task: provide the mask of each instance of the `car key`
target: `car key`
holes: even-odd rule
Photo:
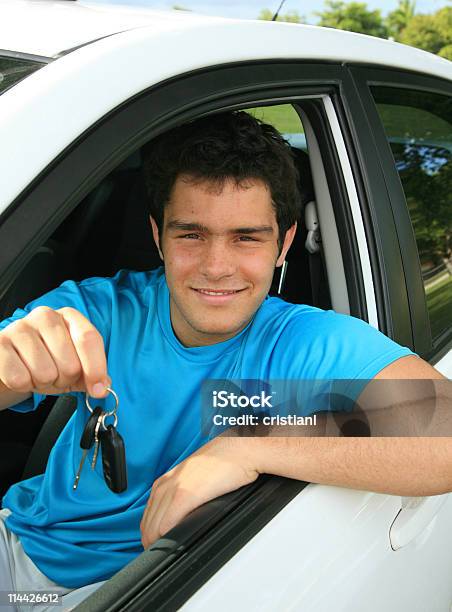
[[[94,432],[94,450],[93,457],[91,465],[92,470],[94,470],[97,461],[100,443],[99,433],[99,429],[102,422],[102,418],[99,418],[96,424]]]
[[[93,411],[88,420],[83,431],[80,442],[80,446],[83,450],[83,452],[73,485],[73,490],[77,489],[80,476],[86,457],[89,451],[95,442],[96,430],[100,425],[103,414],[102,408],[96,407]]]
[[[102,452],[102,459],[104,478],[108,487],[115,493],[121,493],[127,489],[127,475],[126,466],[125,445],[122,437],[116,429],[116,427],[110,424],[99,435]]]

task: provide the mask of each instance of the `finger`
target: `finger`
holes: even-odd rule
[[[12,345],[20,359],[28,371],[31,379],[31,388],[28,390],[41,390],[53,387],[54,382],[58,377],[58,372],[55,364],[40,336],[40,335],[25,319],[16,323],[14,329],[10,329],[13,335],[9,335]]]
[[[146,548],[149,546],[152,541],[149,535],[149,526],[152,522],[152,518],[155,512],[155,507],[158,502],[156,499],[156,493],[157,485],[156,487],[157,480],[152,487],[151,491],[140,525],[141,536],[143,547]]]
[[[27,368],[19,356],[9,338],[4,336],[0,338],[0,379],[7,388],[19,392],[28,392],[32,390],[33,386],[31,375]]]
[[[174,527],[192,511],[203,503],[203,500],[196,495],[190,492],[190,487],[186,488],[182,488],[179,483],[180,473],[180,466],[177,466],[174,471],[172,470],[163,476],[163,482],[158,482],[158,486],[153,488],[153,493],[149,499],[143,522],[142,536],[143,544],[148,545],[164,535]]]
[[[103,338],[89,320],[76,310],[71,308],[63,308],[58,311],[63,318],[66,324],[81,365],[83,377],[87,391],[92,397],[103,397],[107,393],[106,389],[110,384],[110,379],[107,372],[107,365]]]
[[[164,534],[160,528],[161,522],[165,515],[168,509],[171,505],[174,494],[174,489],[166,485],[164,485],[159,487],[158,492],[151,497],[144,516],[142,531],[142,538],[143,546],[146,548],[161,537]]]
[[[143,548],[147,549],[152,542],[148,535],[147,527],[149,520],[149,516],[150,510],[148,506],[147,506],[144,513],[140,524],[141,540]]]
[[[178,524],[192,511],[201,505],[200,501],[193,495],[188,492],[178,489],[173,491],[173,494],[169,504],[165,508],[161,515],[156,517],[156,525],[158,522],[158,530],[161,537],[168,532]]]
[[[40,336],[41,340],[55,364],[57,371],[57,377],[53,384],[55,388],[61,390],[66,390],[68,389],[77,390],[81,387],[77,384],[82,375],[82,367],[67,327],[65,321],[59,312],[50,309],[46,309],[33,316],[36,311],[32,311],[28,317],[31,324],[37,322],[36,329]]]

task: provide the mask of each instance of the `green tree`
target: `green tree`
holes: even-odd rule
[[[380,10],[370,11],[365,3],[355,2],[346,3],[340,0],[326,0],[324,10],[315,14],[320,17],[319,25],[333,28],[361,33],[379,37],[387,37],[388,32],[381,15]]]
[[[303,17],[296,11],[292,10],[285,14],[279,14],[276,20],[277,21],[293,23],[302,23]],[[274,14],[271,10],[267,9],[262,9],[257,19],[271,21]]]
[[[451,61],[452,61],[452,44],[448,44],[441,48],[441,49],[438,53],[438,55],[442,57]]]
[[[405,29],[401,32],[399,40],[404,43],[439,55],[448,59],[452,59],[452,7],[445,7],[432,14],[423,14],[415,15],[410,21]]]
[[[415,14],[416,4],[415,0],[399,0],[398,7],[387,15],[386,23],[390,34],[397,40],[401,33],[408,25]]]
[[[450,188],[452,177],[452,164],[449,151],[440,147],[422,147],[406,145],[402,157],[405,169],[401,172],[401,176],[419,251],[422,259],[429,258],[434,265],[438,265],[444,260],[449,260],[452,255],[451,199]],[[438,158],[449,160],[438,169]]]

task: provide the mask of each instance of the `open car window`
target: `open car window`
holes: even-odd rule
[[[77,201],[60,212],[60,223],[52,229],[23,266],[1,297],[2,319],[15,309],[67,279],[80,280],[94,276],[110,276],[120,269],[148,270],[161,265],[149,224],[142,170],[141,141],[138,146],[128,134],[133,146],[109,172],[96,177],[94,161],[89,171],[90,188],[80,195],[80,184],[75,184],[72,193],[77,193]],[[339,163],[329,149],[334,149],[334,143],[329,132],[324,102],[328,95],[286,96],[287,103],[281,103],[279,94],[273,103],[270,92],[265,92],[252,110],[265,121],[274,124],[289,142],[299,171],[303,206],[313,202],[324,211],[325,226],[320,223],[320,235],[313,242],[317,248],[309,251],[306,247],[308,229],[303,214],[293,246],[288,253],[286,271],[281,283],[278,269],[271,293],[294,303],[310,304],[325,309],[333,308],[329,277],[325,270],[323,245],[320,239],[323,229],[328,227],[328,243],[334,229],[336,245],[326,254],[329,260],[343,247],[343,242],[352,242],[344,231],[340,237],[334,225],[340,213],[338,202],[345,208],[348,202],[341,191]],[[108,592],[111,602],[134,599],[135,609],[143,609],[142,598],[149,589],[164,609],[163,593],[174,592],[183,575],[185,585],[178,594],[178,603],[182,603],[223,564],[227,562],[246,542],[247,538],[233,539],[234,521],[239,520],[250,539],[307,484],[300,482],[283,484],[287,491],[275,487],[275,478],[256,483],[260,493],[253,488],[231,507],[229,502],[219,500],[214,506],[216,515],[208,534],[204,528],[209,525],[203,511],[203,531],[192,532],[193,524],[181,525],[175,533],[167,535],[171,543],[162,547],[158,542],[152,550],[146,551],[103,586],[97,600],[98,609],[106,610],[102,605]],[[100,125],[76,146],[85,147],[76,163],[68,157],[67,181],[73,180],[75,168],[84,179],[82,169],[90,139],[98,129],[100,142],[98,147],[91,145],[88,150],[99,157],[100,168],[112,151],[101,151],[106,140],[104,126]],[[333,261],[332,276],[342,278],[334,286],[335,293],[347,291],[344,272],[338,273]],[[14,434],[20,439],[23,421],[29,415],[14,415]],[[53,195],[39,199],[43,206],[54,199],[67,204],[69,197]],[[232,106],[250,112],[250,96]],[[175,550],[181,553],[180,565],[168,571]],[[27,475],[38,474],[43,465],[27,465]],[[202,566],[195,579],[190,559],[197,559]],[[343,269],[351,276],[357,277],[352,264],[344,261]],[[205,110],[199,105],[199,114],[223,111],[218,102],[216,107]],[[53,181],[51,187],[66,188],[66,181]],[[259,513],[251,510],[259,501]],[[109,128],[108,139],[117,133]],[[212,552],[206,553],[207,539]],[[168,581],[164,592],[161,580]],[[349,311],[357,312],[352,303]],[[165,577],[159,574],[165,566]],[[167,101],[162,106],[167,113]],[[322,183],[322,192],[316,188]],[[42,453],[37,462],[44,460]],[[14,219],[14,210],[9,218]],[[215,555],[215,564],[210,563]]]
[[[95,186],[73,211],[56,229],[47,241],[39,247],[25,268],[1,300],[2,318],[7,316],[20,306],[69,278],[79,280],[94,276],[111,276],[120,268],[147,270],[160,266],[161,262],[152,238],[142,173],[141,149],[135,151]],[[300,482],[288,483],[263,479],[247,493],[240,494],[231,506],[231,499],[236,499],[235,495],[211,505],[214,517],[197,520],[195,515],[187,525],[178,528],[173,545],[164,552],[153,552],[146,555],[145,577],[153,586],[147,590],[150,601],[158,600],[160,578],[149,581],[149,569],[156,554],[156,564],[161,568],[162,555],[173,562],[183,554],[198,555],[197,547],[203,542],[210,547],[218,547],[217,535],[209,532],[208,525],[226,521],[223,529],[238,531],[225,515],[240,506],[252,505],[255,521],[241,519],[240,528],[243,532],[240,547],[253,535],[261,521],[268,520],[307,484]],[[289,253],[283,277],[276,271],[271,293],[291,302],[313,304],[323,308],[332,308],[321,252],[309,253],[305,246],[307,235],[306,224],[302,214],[296,239]],[[292,104],[264,106],[246,110],[259,118],[276,126],[290,143],[299,174],[302,205],[316,201],[308,149],[302,120]],[[15,451],[18,460],[11,477],[21,479],[16,466],[26,464],[22,477],[31,477],[42,472],[56,436],[49,436],[41,430],[37,453],[35,447],[26,463],[26,451],[28,447],[19,442]],[[127,585],[127,600],[131,597],[131,584],[137,585],[135,572],[140,572],[144,561],[140,558],[131,568],[127,568],[106,584],[91,605],[105,597],[106,589],[111,589],[112,601],[119,598],[118,592]],[[9,418],[10,438],[19,438],[25,419],[30,423],[29,430],[39,431],[43,416],[51,412],[52,406],[47,404],[34,414],[1,414],[0,419]],[[179,570],[194,579],[193,571],[182,563]],[[264,501],[268,495],[277,495],[270,510]],[[176,596],[182,600],[190,594],[184,587]],[[239,543],[235,542],[228,554],[233,555]],[[202,583],[207,577],[202,571],[197,579]],[[210,512],[208,508],[201,512],[201,517]],[[217,561],[220,565],[226,562],[224,558]],[[3,491],[8,483],[3,479]],[[316,275],[316,282],[312,283],[312,276]]]

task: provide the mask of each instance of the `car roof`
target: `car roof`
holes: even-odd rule
[[[113,34],[145,26],[153,26],[156,32],[165,28],[170,24],[175,26],[186,17],[179,11],[164,11],[150,10],[145,7],[138,7],[71,0],[1,0],[0,5],[0,49],[42,56],[52,57]]]
[[[178,31],[192,29],[197,37],[207,30],[216,30],[224,62],[265,58],[318,60],[379,65],[410,70],[452,79],[452,63],[429,53],[404,45],[370,36],[315,26],[256,20],[241,20],[200,15],[187,11],[158,11],[144,7],[134,7],[99,3],[82,0],[3,0],[0,4],[0,49],[46,57],[56,57],[79,47],[118,33],[145,28],[151,37],[165,37]],[[262,54],[262,38],[268,38],[267,55]],[[247,42],[243,45],[237,45],[238,38]],[[190,48],[184,48],[184,54],[190,54]],[[219,47],[214,52],[218,59]]]

